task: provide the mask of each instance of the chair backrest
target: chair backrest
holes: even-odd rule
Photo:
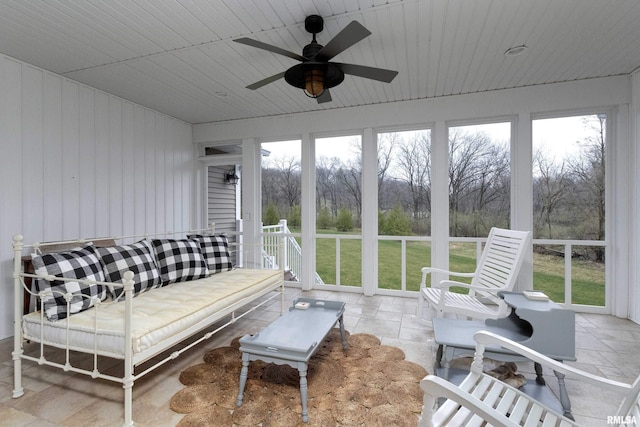
[[[618,413],[624,418],[615,420],[612,424],[619,425],[638,425],[640,422],[640,376],[635,379],[632,385],[632,390],[623,400],[619,408]]]
[[[490,231],[489,235],[477,267],[476,274],[472,281],[472,285],[486,288],[487,292],[476,291],[483,296],[495,300],[498,291],[509,291],[513,289],[514,285],[525,255],[525,251],[530,243],[531,232],[503,229],[493,227]]]

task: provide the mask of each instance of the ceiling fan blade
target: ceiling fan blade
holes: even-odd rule
[[[273,82],[279,79],[284,77],[285,72],[282,72],[275,75],[266,78],[250,85],[246,86],[247,89],[255,90],[263,86]]]
[[[297,54],[281,48],[262,42],[253,39],[247,38],[239,38],[232,41],[265,50],[282,55],[295,59],[299,61],[307,61],[307,58]]]
[[[397,71],[371,67],[359,65],[339,63],[332,63],[339,67],[345,74],[348,74],[389,83],[393,80],[398,73]]]
[[[329,102],[333,101],[332,100],[332,99],[329,89],[325,89],[323,92],[317,99],[318,104]]]
[[[351,46],[362,40],[372,33],[356,21],[352,21],[323,47],[316,55],[315,59],[319,61],[328,61]]]

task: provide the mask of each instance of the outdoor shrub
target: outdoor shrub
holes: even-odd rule
[[[336,223],[336,227],[338,231],[350,231],[354,229],[353,218],[351,212],[347,208],[343,207],[339,209],[337,218]]]
[[[317,216],[317,223],[316,221],[317,228],[322,229],[329,229],[333,227],[333,220],[329,211],[327,207],[321,209]]]
[[[275,225],[279,223],[280,218],[276,207],[274,203],[270,202],[268,205],[266,210],[263,215],[263,224],[266,225]]]

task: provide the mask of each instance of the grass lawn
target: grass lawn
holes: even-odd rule
[[[605,305],[604,265],[596,263],[573,259],[572,264],[572,303],[579,304],[601,306]],[[551,255],[534,254],[534,288],[545,292],[555,302],[564,302],[564,258]],[[378,287],[382,289],[401,289],[401,245],[400,241],[382,240],[378,242]],[[362,241],[358,239],[345,238],[340,240],[340,285],[362,287]],[[417,291],[421,280],[421,268],[430,265],[431,253],[430,242],[407,242],[406,251],[406,289],[412,291]],[[336,284],[336,240],[332,238],[317,238],[316,243],[316,256],[317,272],[326,284]],[[450,270],[461,272],[471,272],[475,270],[476,256],[476,245],[472,243],[450,243]],[[331,230],[320,230],[318,234],[356,235],[358,232],[342,233]],[[469,279],[451,278],[469,283]]]

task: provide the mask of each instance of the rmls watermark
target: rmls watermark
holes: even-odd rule
[[[607,424],[611,425],[615,425],[628,426],[637,425],[637,420],[635,416],[607,416]]]

